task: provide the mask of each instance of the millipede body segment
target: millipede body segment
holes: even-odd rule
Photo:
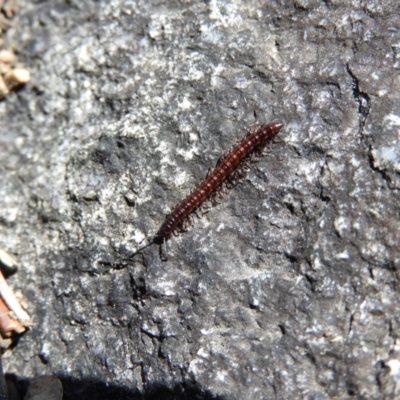
[[[252,153],[261,151],[272,140],[284,125],[279,122],[275,121],[264,125],[248,136],[240,143],[222,160],[220,162],[215,169],[195,190],[176,206],[166,218],[156,235],[154,241],[162,243],[169,239],[174,231],[176,231],[189,216],[194,211],[202,205],[202,203],[213,195],[251,155]]]

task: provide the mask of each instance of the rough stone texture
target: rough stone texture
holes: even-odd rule
[[[3,359],[6,371],[22,381],[34,376],[55,375],[62,379],[67,399],[141,398],[278,399],[389,399],[400,396],[399,232],[400,200],[400,8],[397,0],[343,1],[338,0],[252,1],[62,1],[22,3],[18,26],[7,35],[32,73],[32,83],[0,103],[0,247],[18,256],[21,268],[9,281],[26,296],[35,325]],[[287,123],[269,153],[218,207],[213,209],[188,232],[169,242],[169,261],[161,262],[155,244],[134,255],[142,239],[155,233],[169,209],[191,191],[225,150],[244,136],[249,126],[276,118]]]

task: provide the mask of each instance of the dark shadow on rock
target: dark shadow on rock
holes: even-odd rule
[[[63,386],[63,400],[107,400],[111,399],[116,400],[223,400],[224,396],[215,396],[207,390],[203,390],[198,385],[186,382],[182,384],[177,385],[172,389],[161,384],[155,384],[149,387],[142,392],[135,388],[130,388],[109,384],[99,381],[88,379],[79,380],[71,377],[63,377],[59,376]],[[5,374],[6,380],[14,382],[22,399],[26,395],[29,384],[29,379],[25,378],[21,378],[13,374]]]

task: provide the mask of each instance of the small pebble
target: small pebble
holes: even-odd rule
[[[8,50],[0,50],[0,62],[8,64],[14,62],[15,58],[15,54],[12,52]]]
[[[17,259],[12,255],[5,251],[0,248],[0,264],[1,264],[5,267],[11,269],[15,269],[17,265]]]
[[[11,69],[5,76],[4,79],[9,89],[13,89],[18,87],[29,82],[30,78],[30,74],[28,70],[21,68]]]

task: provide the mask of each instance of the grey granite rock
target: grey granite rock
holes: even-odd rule
[[[26,295],[35,325],[3,361],[6,370],[20,379],[56,374],[63,382],[65,398],[141,398],[308,399],[349,398],[388,399],[400,396],[399,310],[400,154],[400,8],[397,1],[324,1],[264,2],[244,0],[228,1],[60,1],[22,3],[18,26],[8,32],[8,38],[32,73],[32,83],[0,103],[0,246],[20,259],[20,269],[9,281]],[[161,262],[155,244],[136,254],[142,240],[155,234],[167,212],[196,186],[227,148],[241,140],[250,126],[274,119],[285,121],[285,127],[267,154],[225,200],[184,234],[169,241],[169,261]]]

